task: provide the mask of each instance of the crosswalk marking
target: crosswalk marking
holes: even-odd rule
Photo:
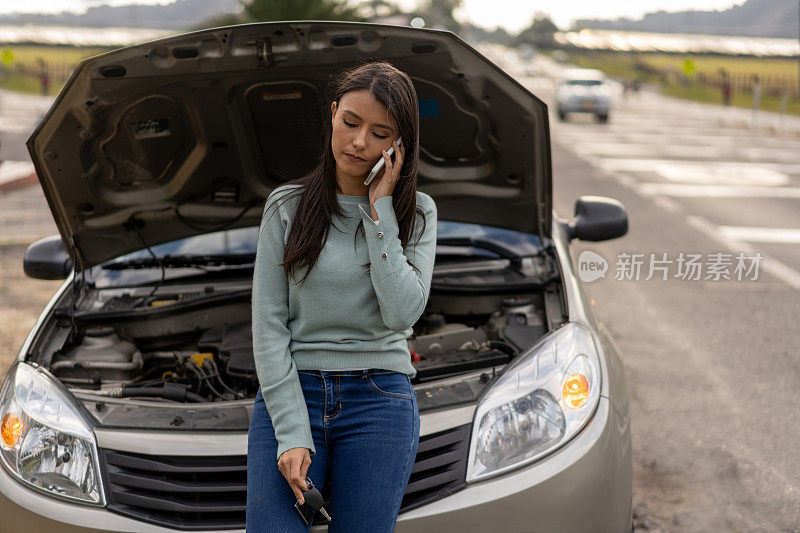
[[[679,134],[668,132],[644,132],[640,131],[632,132],[626,130],[607,132],[600,136],[594,131],[586,131],[582,129],[570,131],[567,136],[574,142],[589,142],[603,144],[635,143],[644,145],[681,144],[691,143],[692,146],[739,147],[744,141],[747,145],[800,151],[800,141],[786,139],[766,138],[762,135],[743,135],[738,129],[736,135],[704,134],[693,132],[683,132]]]
[[[661,183],[636,183],[635,186],[644,196],[662,195],[675,197],[694,198],[746,198],[751,197],[756,198],[800,198],[800,187],[778,187],[744,186],[708,185]]]
[[[728,165],[732,163],[724,161],[678,161],[667,159],[614,158],[605,158],[598,156],[590,156],[592,163],[607,172],[654,172],[655,168],[673,165],[690,165],[707,168],[712,168],[721,165]],[[743,172],[756,171],[755,169],[767,169],[786,174],[800,174],[800,162],[793,164],[738,162],[734,164],[741,168]],[[588,156],[580,153],[578,155]]]
[[[712,165],[698,165],[691,162],[672,162],[674,163],[657,165],[655,170],[659,176],[671,182],[684,183],[726,185],[742,185],[781,186],[789,183],[789,177],[784,173],[760,166],[754,165],[743,166],[736,163],[720,163]]]
[[[772,162],[794,162],[798,160],[798,151],[790,149],[784,150],[765,147],[734,147],[691,145],[663,144],[608,143],[588,142],[571,143],[573,148],[581,152],[593,155],[622,157],[683,158],[704,159],[716,161],[730,161],[742,160],[749,162],[757,161]]]
[[[27,161],[3,161],[0,165],[0,185],[22,178],[29,176],[34,172],[34,167],[32,163]]]
[[[722,137],[743,137],[753,136],[753,132],[737,127],[711,126],[705,127],[687,127],[683,125],[676,126],[653,119],[640,127],[634,128],[628,125],[618,124],[614,122],[610,122],[592,130],[596,137],[600,132],[604,134],[662,134],[666,131],[672,131],[674,136],[684,132],[695,135]],[[591,121],[586,117],[583,123],[573,122],[561,123],[551,117],[551,123],[553,130],[559,134],[566,133],[570,135],[574,132],[583,133],[587,131],[586,127]],[[790,141],[793,139],[783,137],[781,139]]]
[[[790,228],[741,227],[737,226],[719,226],[719,230],[729,239],[739,241],[791,244],[796,244],[800,243],[800,229]]]
[[[745,242],[734,240],[724,235],[719,229],[719,227],[701,217],[695,216],[687,216],[686,219],[690,225],[711,239],[734,252],[743,252],[751,255],[756,253],[756,249]],[[795,289],[800,290],[800,272],[793,269],[778,260],[759,252],[762,257],[760,264],[760,268],[765,271],[780,279]]]
[[[9,120],[5,117],[0,117],[0,132],[7,133],[21,133],[32,132],[35,126],[35,123],[29,120],[25,120],[13,121]]]

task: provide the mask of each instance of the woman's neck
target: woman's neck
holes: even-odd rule
[[[336,193],[353,196],[367,196],[369,193],[369,186],[364,186],[363,181],[364,177],[345,175],[337,172],[336,181]]]

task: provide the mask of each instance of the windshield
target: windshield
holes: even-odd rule
[[[576,86],[598,86],[602,85],[602,81],[598,80],[588,79],[573,79],[566,82],[567,85]]]
[[[252,226],[194,236],[150,247],[152,251],[157,257],[188,255],[198,255],[255,254],[258,240],[258,226]],[[541,245],[539,236],[502,228],[442,220],[437,222],[437,238],[454,237],[478,237],[493,241],[512,249],[521,256],[534,255],[540,251]],[[109,269],[107,265],[152,257],[150,251],[143,249],[93,267],[87,272],[98,288],[134,285],[158,281],[162,278],[160,268],[136,269]],[[456,256],[499,258],[494,252],[480,248],[440,246],[437,250],[437,257],[447,252],[448,258]],[[167,268],[165,274],[166,280],[200,274],[210,269],[203,267],[188,267],[186,268]]]

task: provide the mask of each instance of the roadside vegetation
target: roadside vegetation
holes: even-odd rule
[[[0,45],[0,88],[21,92],[39,94],[56,95],[64,84],[73,70],[82,59],[108,51],[111,48],[85,48],[66,46],[25,45]]]
[[[752,109],[755,77],[760,85],[759,109],[769,111],[800,115],[800,92],[798,88],[798,59],[687,55],[673,54],[640,54],[621,52],[573,52],[555,52],[556,57],[581,67],[598,69],[621,82],[634,80],[660,86],[663,93],[669,96],[710,103],[723,103],[722,85],[725,75],[731,83],[730,105]],[[84,48],[65,46],[22,45],[0,46],[0,88],[34,94],[56,95],[77,65],[82,59],[106,52],[111,48]]]

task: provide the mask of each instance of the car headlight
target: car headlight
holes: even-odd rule
[[[533,461],[563,445],[579,432],[592,416],[598,403],[600,390],[600,369],[598,353],[591,333],[586,327],[576,323],[568,323],[546,337],[526,353],[512,361],[479,403],[475,413],[467,470],[467,482],[481,480],[521,466]]]
[[[44,371],[25,363],[19,362],[9,371],[0,393],[0,462],[18,479],[32,488],[60,498],[92,504],[106,505],[100,479],[95,438],[91,429],[76,407],[70,401],[60,385]]]

